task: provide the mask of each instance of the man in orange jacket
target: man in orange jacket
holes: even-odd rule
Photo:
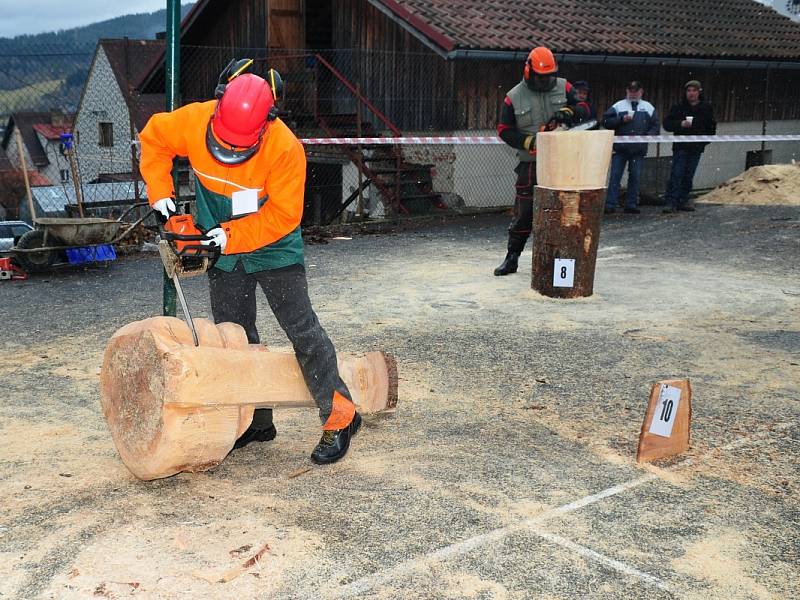
[[[141,171],[152,207],[167,218],[175,212],[172,165],[175,156],[188,157],[195,178],[197,225],[223,252],[209,273],[211,309],[215,322],[234,322],[244,327],[250,343],[260,343],[256,323],[256,286],[260,285],[276,318],[292,344],[306,383],[318,406],[324,434],[310,456],[315,463],[333,463],[344,456],[362,421],[339,374],[334,346],[319,322],[308,297],[300,224],[303,210],[306,161],[303,146],[278,116],[274,106],[275,88],[254,74],[242,73],[250,64],[240,61],[222,73],[215,100],[187,105],[173,112],[154,114],[141,134]],[[271,441],[276,435],[271,409],[257,409],[251,426],[236,443],[237,448],[254,441]]]

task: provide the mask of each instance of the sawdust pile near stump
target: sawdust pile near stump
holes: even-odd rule
[[[793,205],[800,206],[800,164],[794,163],[787,164],[756,166],[722,184],[710,192],[697,199],[701,202],[729,204],[768,205]]]

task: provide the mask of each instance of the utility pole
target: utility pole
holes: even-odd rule
[[[167,0],[167,20],[166,35],[167,41],[165,65],[166,77],[166,112],[172,112],[180,106],[180,94],[179,90],[180,78],[180,0]],[[163,316],[176,316],[176,289],[174,283],[164,269],[163,276]],[[173,164],[173,181],[177,206],[179,187],[177,170]]]

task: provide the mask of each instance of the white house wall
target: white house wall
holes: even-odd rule
[[[16,132],[12,132],[12,135],[9,141],[8,146],[5,150],[8,158],[12,165],[21,169],[22,165],[20,159],[16,137]],[[22,145],[26,165],[28,172],[38,170],[36,166],[34,165],[26,145],[25,146],[24,139]]]
[[[63,169],[69,172],[70,168],[68,159],[61,152],[61,145],[60,141],[50,140],[37,131],[36,134],[39,141],[45,151],[49,164],[45,167],[39,169],[39,172],[46,177],[51,184],[58,185],[62,184],[60,171]],[[72,177],[70,172],[69,179],[66,183],[72,186]]]
[[[76,145],[82,182],[94,181],[100,173],[125,173],[131,171],[130,134],[129,111],[103,47],[99,45],[96,58],[88,77],[82,102],[77,113],[74,127],[75,137],[80,141]],[[99,122],[113,122],[113,147],[102,147],[100,145]]]

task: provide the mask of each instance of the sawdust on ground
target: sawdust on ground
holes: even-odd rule
[[[698,202],[729,204],[768,205],[793,205],[800,206],[800,164],[793,162],[789,164],[767,165],[752,167],[743,173],[729,180],[710,192],[698,198]]]
[[[754,568],[743,557],[747,551],[748,542],[740,532],[729,530],[714,531],[688,547],[684,555],[672,561],[675,570],[708,582],[712,587],[686,591],[686,597],[692,599],[697,598],[709,599],[743,597],[758,599],[768,599],[777,598],[767,588],[755,580]]]

